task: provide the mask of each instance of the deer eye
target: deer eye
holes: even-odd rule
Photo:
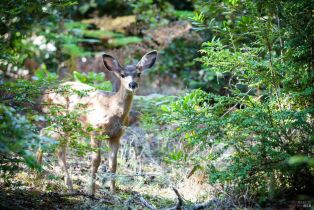
[[[141,73],[137,73],[137,77],[140,77],[141,75]]]
[[[125,78],[125,75],[124,74],[120,74],[121,77],[124,78]]]

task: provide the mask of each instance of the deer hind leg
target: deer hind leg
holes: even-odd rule
[[[73,192],[73,186],[72,181],[68,172],[67,164],[66,159],[66,145],[60,145],[57,152],[58,160],[59,165],[63,171],[65,176],[64,179],[65,183],[67,186],[70,192]]]
[[[96,194],[95,193],[95,186],[96,174],[98,170],[98,168],[100,164],[101,158],[100,154],[100,150],[101,142],[94,137],[97,137],[93,134],[91,137],[91,145],[93,149],[97,149],[92,152],[92,158],[91,156],[92,161],[91,172],[90,182],[88,188],[88,193],[92,195]]]
[[[113,138],[109,139],[109,146],[111,150],[110,152],[109,159],[109,168],[110,172],[114,174],[116,173],[117,165],[117,155],[120,144],[119,140],[121,139],[119,138]],[[115,182],[115,178],[110,181],[110,191],[114,193],[116,190]]]

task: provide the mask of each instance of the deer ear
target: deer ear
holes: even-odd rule
[[[112,56],[107,54],[103,54],[102,57],[104,65],[109,71],[113,71],[120,72],[122,68],[118,61],[113,57]]]
[[[154,64],[156,60],[157,56],[157,50],[156,52],[155,50],[145,54],[141,59],[136,66],[142,71],[148,68],[151,68]]]

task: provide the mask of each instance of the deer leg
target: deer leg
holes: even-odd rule
[[[111,149],[109,157],[109,168],[110,172],[114,174],[116,173],[117,163],[117,156],[118,150],[120,145],[119,138],[113,138],[109,140],[109,146]],[[115,180],[116,179],[112,179],[110,182],[110,191],[114,193],[116,191]]]
[[[89,194],[93,195],[95,192],[95,184],[96,174],[101,161],[100,150],[101,142],[98,140],[96,140],[95,135],[92,135],[91,138],[91,145],[93,149],[97,149],[92,152],[92,158],[91,156],[92,161],[91,172],[91,176],[89,185],[88,190]]]
[[[38,150],[37,149],[36,160],[37,158],[37,163],[41,166],[42,166],[43,158],[43,152],[40,146]]]
[[[67,185],[70,192],[73,192],[73,186],[72,181],[69,175],[67,167],[66,158],[66,145],[60,145],[60,146],[57,152],[58,160],[59,165],[63,171],[65,176],[64,181],[65,179],[65,184]]]

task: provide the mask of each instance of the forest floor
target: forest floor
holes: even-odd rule
[[[86,193],[86,188],[90,175],[90,155],[78,156],[75,150],[69,149],[67,156],[70,175],[73,181],[75,194],[68,193],[67,188],[63,181],[64,177],[63,173],[58,165],[56,156],[51,153],[45,153],[43,159],[43,170],[40,174],[25,167],[13,176],[9,183],[5,183],[0,178],[0,209],[16,210],[21,209],[179,209],[178,205],[184,206],[184,209],[201,209],[207,205],[207,209],[254,209],[262,209],[247,195],[236,195],[231,189],[227,189],[222,186],[213,186],[208,183],[208,176],[200,170],[194,170],[193,166],[189,167],[183,167],[167,159],[166,148],[171,148],[175,145],[180,147],[180,141],[170,140],[160,135],[153,134],[144,129],[138,120],[126,129],[125,135],[121,138],[121,147],[119,151],[117,173],[115,177],[118,189],[115,194],[110,193],[108,185],[113,176],[107,172],[108,164],[107,156],[108,152],[107,143],[103,143],[102,161],[97,174],[96,195],[92,197]],[[270,205],[272,209],[303,209],[298,207],[311,204],[306,203],[288,202],[284,200]],[[135,103],[134,107],[135,111],[144,108]],[[161,129],[172,129],[167,127]]]
[[[114,195],[109,191],[108,182],[112,177],[107,171],[107,148],[105,143],[103,149],[102,162],[97,175],[97,191],[96,195],[92,197],[86,193],[86,188],[90,174],[90,160],[89,155],[82,157],[77,156],[73,150],[69,150],[68,159],[69,171],[73,181],[75,193],[68,193],[66,186],[63,180],[64,176],[58,165],[56,156],[52,154],[44,154],[43,172],[39,174],[26,168],[13,175],[10,184],[4,182],[0,179],[0,209],[16,210],[33,209],[231,209],[263,209],[254,203],[237,203],[237,198],[229,191],[218,186],[213,186],[208,184],[208,178],[202,172],[198,171],[191,173],[194,168],[183,168],[174,164],[169,164],[161,152],[161,147],[165,145],[161,137],[157,137],[149,133],[137,125],[133,125],[127,129],[122,141],[118,159],[118,169],[116,177],[118,190]],[[269,205],[268,209],[310,209],[305,207],[310,206],[312,203],[301,203],[297,201],[289,201],[283,200]],[[221,194],[222,199],[218,197]]]
[[[175,187],[186,204],[200,203],[211,198],[213,187],[207,184],[206,177],[200,173],[196,173],[187,179],[188,172],[192,169],[173,168],[166,164],[158,153],[160,153],[160,147],[158,142],[163,140],[154,137],[136,125],[127,129],[126,133],[122,140],[118,161],[118,169],[116,178],[118,189],[116,193],[112,194],[107,186],[110,174],[106,173],[107,169],[107,163],[106,152],[104,152],[102,162],[98,172],[97,193],[95,197],[91,197],[86,193],[86,187],[90,174],[89,169],[90,165],[90,161],[89,157],[79,157],[74,154],[74,151],[70,151],[68,155],[69,170],[71,175],[76,193],[72,194],[67,193],[67,189],[63,181],[63,175],[57,163],[56,157],[52,154],[45,154],[44,161],[44,172],[41,174],[26,169],[21,172],[14,175],[10,187],[6,187],[4,183],[1,183],[0,200],[0,205],[1,209],[114,209],[122,209],[127,208],[136,209],[163,208],[175,206],[178,201],[178,197],[173,189]],[[102,148],[106,151],[106,145]]]

